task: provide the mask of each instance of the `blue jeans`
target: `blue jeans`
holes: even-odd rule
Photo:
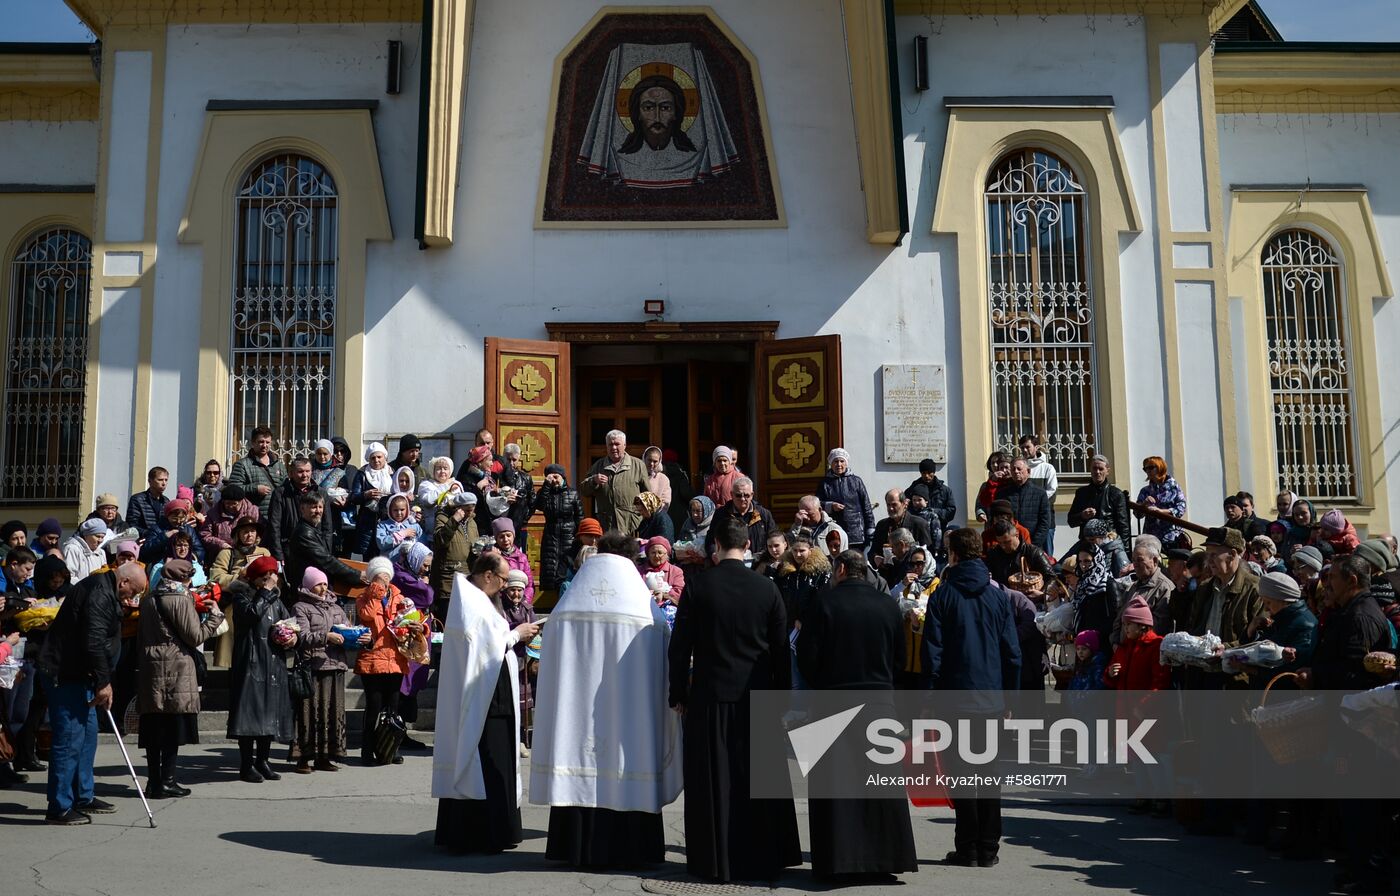
[[[59,684],[55,679],[46,676],[44,683],[49,699],[49,714],[52,733],[47,786],[48,814],[55,817],[64,814],[78,804],[84,804],[94,799],[94,767],[98,731],[96,709],[90,705],[95,691],[83,684]]]

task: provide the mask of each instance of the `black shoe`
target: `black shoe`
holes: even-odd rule
[[[945,865],[965,867],[975,867],[977,864],[977,860],[974,856],[962,853],[955,850],[947,853],[944,858],[942,863]]]
[[[264,779],[273,781],[280,780],[281,775],[271,769],[270,765],[265,761],[260,762],[255,762],[253,767],[258,774]]]
[[[163,782],[163,786],[166,793],[169,797],[176,798],[182,798],[190,795],[192,791],[188,788],[181,786],[176,781],[171,780]]]
[[[95,798],[85,803],[76,804],[75,809],[85,815],[101,815],[114,814],[118,811],[115,805],[103,800]]]
[[[60,815],[46,815],[45,822],[52,825],[71,826],[82,825],[91,823],[91,818],[75,809],[71,809]]]
[[[6,788],[21,784],[28,783],[28,776],[15,772],[7,763],[0,766],[0,788]]]
[[[251,783],[263,783],[264,777],[251,767],[240,770],[239,779],[244,782]]]
[[[999,862],[999,857],[996,855],[991,855],[989,856],[978,856],[976,863],[977,867],[988,868],[996,866]]]
[[[404,763],[404,758],[402,755],[396,754],[391,761],[392,764],[396,765]]]
[[[14,770],[21,772],[41,772],[47,770],[47,766],[39,761],[36,757],[31,756],[13,763]]]
[[[164,799],[171,798],[173,795],[168,792],[163,784],[159,782],[150,782],[144,792],[147,800]]]
[[[427,744],[411,737],[405,736],[401,743],[401,749],[426,750],[430,749]]]

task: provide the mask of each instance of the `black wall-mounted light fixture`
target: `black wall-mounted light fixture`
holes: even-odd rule
[[[388,40],[388,54],[386,88],[386,93],[390,95],[400,95],[401,88],[402,42],[398,40]]]
[[[929,89],[928,40],[926,35],[917,35],[914,39],[914,85],[916,90],[921,92]]]
[[[658,318],[665,314],[665,301],[660,299],[644,299],[644,313]]]

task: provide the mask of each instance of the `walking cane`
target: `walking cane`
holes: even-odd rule
[[[117,743],[122,753],[138,794],[147,813],[151,829],[156,827],[152,813],[141,786],[111,711],[110,707],[105,710],[113,731],[116,735]]]

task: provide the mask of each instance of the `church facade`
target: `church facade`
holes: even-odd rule
[[[1265,509],[1281,487],[1340,508],[1369,532],[1391,531],[1389,507],[1400,494],[1400,381],[1390,347],[1400,342],[1389,264],[1400,255],[1400,45],[1287,43],[1243,0],[715,0],[709,5],[606,6],[581,0],[67,1],[99,38],[98,45],[0,46],[0,317],[8,326],[0,501],[24,516],[81,519],[99,493],[139,490],[153,464],[188,483],[212,456],[229,465],[253,426],[270,425],[288,457],[335,433],[360,447],[411,432],[460,462],[481,426],[523,447],[528,467],[563,462],[575,479],[618,427],[633,446],[674,448],[694,476],[717,444],[731,444],[778,516],[821,477],[828,449],[843,445],[873,494],[911,481],[921,457],[935,456],[965,509],[982,479],[986,454],[1035,433],[1061,472],[1060,518],[1096,452],[1114,459],[1116,483],[1136,492],[1141,458],[1161,454],[1188,494],[1190,517],[1213,524],[1224,495],[1248,489]]]

